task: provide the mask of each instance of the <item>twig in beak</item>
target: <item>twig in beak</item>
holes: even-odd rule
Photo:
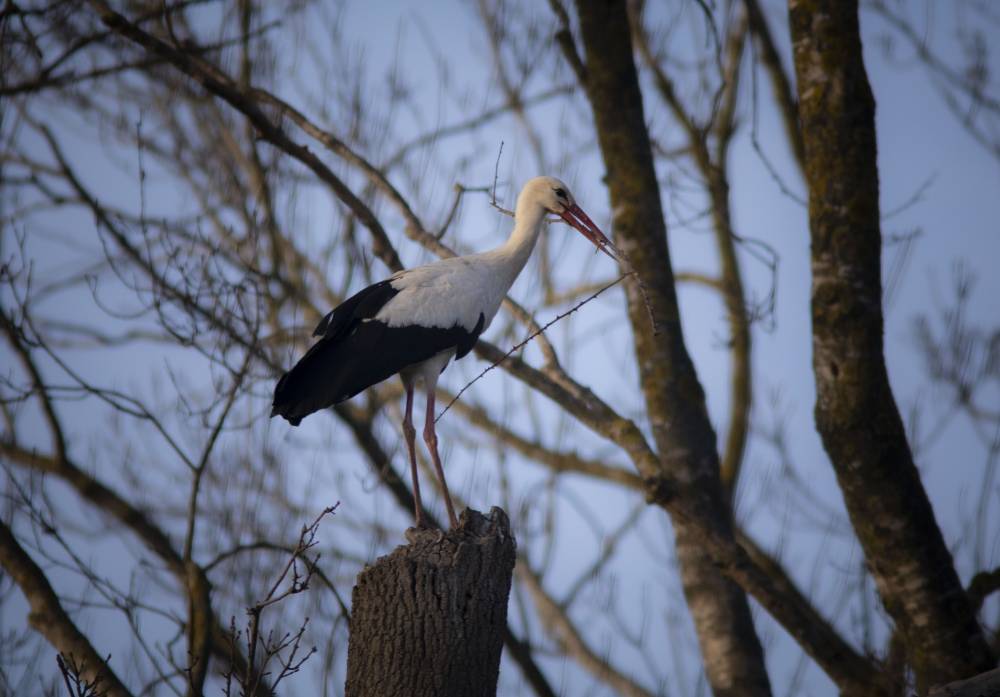
[[[655,320],[651,305],[645,285],[623,250],[617,248],[611,240],[603,234],[584,212],[578,206],[574,205],[565,210],[561,216],[560,220],[576,229],[595,245],[596,249],[604,253],[624,267],[625,271],[623,278],[630,275],[634,276],[651,324],[654,337],[661,332]]]
[[[615,251],[619,256],[619,260],[625,269],[625,276],[629,275],[634,276],[637,286],[642,297],[645,308],[652,328],[653,336],[659,336],[660,329],[655,319],[645,285],[637,271],[633,268],[629,259],[624,251],[616,248]]]

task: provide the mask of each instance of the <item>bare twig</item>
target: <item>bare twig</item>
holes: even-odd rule
[[[584,305],[595,299],[607,290],[621,282],[629,275],[635,272],[630,272],[607,284],[591,295],[578,303],[570,309],[558,315],[537,330],[533,332],[520,342],[512,347],[500,358],[489,365],[478,375],[461,388],[435,419],[435,423],[439,421],[455,402],[459,400],[462,394],[476,382],[511,356],[558,321],[574,313]]]
[[[308,589],[320,555],[309,559],[308,552],[317,544],[316,539],[320,523],[327,515],[334,515],[340,503],[326,508],[309,524],[302,527],[297,544],[292,551],[286,564],[265,596],[246,611],[249,616],[246,634],[248,672],[238,677],[244,689],[244,694],[252,696],[257,694],[263,677],[267,675],[266,666],[276,657],[282,667],[273,680],[273,686],[277,686],[283,679],[299,671],[304,662],[316,652],[315,646],[299,658],[300,643],[309,620],[305,619],[295,634],[284,634],[275,641],[269,633],[265,638],[261,632],[261,616],[265,609]],[[287,579],[291,581],[285,589],[280,589]],[[257,653],[259,648],[262,652],[258,666]],[[282,658],[283,651],[288,653]],[[301,562],[303,569],[298,568]]]
[[[587,77],[587,70],[581,58],[571,31],[570,20],[568,13],[560,0],[549,0],[549,5],[559,21],[560,27],[554,36],[561,50],[580,84],[585,86]]]
[[[504,215],[513,218],[515,214],[515,212],[504,208],[497,203],[496,192],[499,174],[499,166],[504,145],[504,141],[501,141],[498,150],[497,157],[495,163],[495,169],[493,182],[491,190],[491,196],[490,205]]]
[[[81,686],[98,686],[109,697],[131,697],[131,693],[112,670],[105,659],[101,657],[66,612],[44,573],[18,543],[11,530],[6,524],[0,521],[0,565],[21,589],[30,607],[29,622],[62,655],[75,657],[74,662],[79,668],[76,674],[82,681]]]

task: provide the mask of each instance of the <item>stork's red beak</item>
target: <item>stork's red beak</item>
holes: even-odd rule
[[[572,204],[566,208],[560,216],[570,225],[576,229],[596,246],[600,250],[614,260],[618,259],[616,248],[613,244],[579,206]]]

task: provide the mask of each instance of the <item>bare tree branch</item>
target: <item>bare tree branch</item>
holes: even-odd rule
[[[655,693],[640,685],[610,664],[606,659],[601,657],[586,641],[560,605],[546,593],[539,580],[526,564],[522,563],[517,566],[517,575],[527,586],[536,605],[543,623],[548,631],[565,649],[574,658],[598,680],[612,687],[617,693],[631,697],[652,697]]]
[[[127,689],[85,636],[79,630],[64,609],[44,573],[21,547],[8,526],[0,520],[0,564],[20,588],[30,607],[29,622],[56,650],[65,655],[74,657],[78,664],[81,676],[90,684],[97,683],[102,691],[110,697],[130,697],[132,693]]]

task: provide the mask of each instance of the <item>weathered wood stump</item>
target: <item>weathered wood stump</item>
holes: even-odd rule
[[[411,544],[400,546],[359,573],[353,592],[351,628],[348,652],[346,697],[495,697],[516,545],[510,533],[508,516],[495,506],[487,516],[467,508],[461,515],[458,528],[450,531],[409,529],[406,535]]]
[[[931,688],[929,697],[1000,697],[1000,668],[977,675],[971,678]]]

